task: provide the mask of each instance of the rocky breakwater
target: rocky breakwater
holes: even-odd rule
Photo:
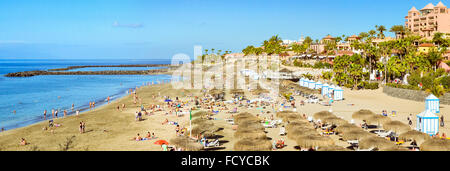
[[[10,73],[6,74],[5,77],[30,77],[40,75],[148,75],[165,74],[169,74],[170,72],[168,68],[164,68],[166,69],[143,70],[139,71],[77,71],[73,72],[69,71],[65,72],[61,72],[41,71],[26,71],[22,72]]]

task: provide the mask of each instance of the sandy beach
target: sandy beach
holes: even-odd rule
[[[62,125],[51,130],[43,130],[49,122],[42,122],[21,128],[0,132],[0,150],[22,151],[35,150],[55,151],[62,150],[64,145],[68,143],[68,138],[73,137],[68,150],[83,151],[162,151],[161,147],[153,143],[158,140],[169,140],[176,137],[175,126],[161,123],[166,120],[178,122],[181,127],[189,128],[189,115],[178,117],[173,114],[166,115],[166,111],[161,111],[149,116],[143,115],[143,121],[135,121],[135,112],[139,110],[142,105],[133,103],[133,97],[131,94],[93,110],[84,112],[78,116],[73,115],[68,117],[55,119],[54,122]],[[407,124],[407,116],[413,115],[413,126],[415,126],[415,115],[425,110],[425,103],[391,97],[383,93],[382,88],[375,90],[365,90],[353,91],[345,89],[344,100],[335,102],[332,107],[306,103],[304,106],[297,105],[305,98],[296,95],[297,113],[311,116],[315,113],[332,109],[333,114],[350,122],[353,113],[361,109],[368,109],[378,114],[383,110],[392,111],[398,111],[396,116],[388,116],[393,120],[398,120]],[[172,98],[179,97],[181,101],[188,101],[194,99],[186,95],[202,96],[201,90],[174,90],[170,84],[156,84],[139,88],[136,92],[141,100],[143,106],[156,105],[164,106],[164,95]],[[237,139],[233,137],[234,131],[231,125],[224,120],[231,116],[223,110],[214,116],[214,125],[222,129],[216,133],[220,138],[220,147],[214,150],[233,151],[233,146]],[[278,134],[281,128],[266,128],[266,135],[273,140],[284,139],[287,146],[278,151],[290,151],[295,150],[296,142]],[[248,112],[261,117],[276,117],[270,108],[262,109],[265,113],[261,115],[261,109],[242,107],[238,107],[238,112]],[[140,141],[131,140],[139,133],[143,138],[148,132],[154,133],[157,138],[152,140]],[[450,105],[441,105],[441,115],[447,118],[450,111]],[[339,140],[338,136],[330,135],[336,145],[347,147],[347,142]],[[86,122],[86,133],[80,133],[78,127],[81,121]],[[19,146],[20,138],[25,138],[29,144],[25,146]],[[246,90],[244,95],[249,99],[258,98]],[[448,127],[440,128],[440,133],[449,133]],[[126,109],[120,111],[115,107],[126,104]],[[225,99],[231,99],[231,95],[227,91]],[[361,120],[355,120],[355,124],[360,124]],[[235,106],[227,106],[230,110]],[[446,121],[445,125],[450,124]]]

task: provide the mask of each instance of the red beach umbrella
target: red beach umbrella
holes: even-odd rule
[[[153,143],[159,145],[165,144],[168,145],[169,143],[165,140],[158,140]]]

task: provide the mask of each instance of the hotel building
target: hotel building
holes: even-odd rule
[[[434,33],[438,32],[450,34],[450,11],[441,1],[435,6],[431,3],[430,3],[420,10],[418,10],[413,6],[408,12],[408,16],[405,17],[405,28],[409,29],[413,34],[420,35],[428,39],[430,39],[433,37]]]

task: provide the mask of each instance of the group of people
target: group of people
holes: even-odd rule
[[[148,140],[155,139],[156,137],[154,133],[151,133],[148,131],[145,137],[141,137],[139,133],[138,132],[136,137],[133,137],[132,141],[133,140],[139,141]]]

